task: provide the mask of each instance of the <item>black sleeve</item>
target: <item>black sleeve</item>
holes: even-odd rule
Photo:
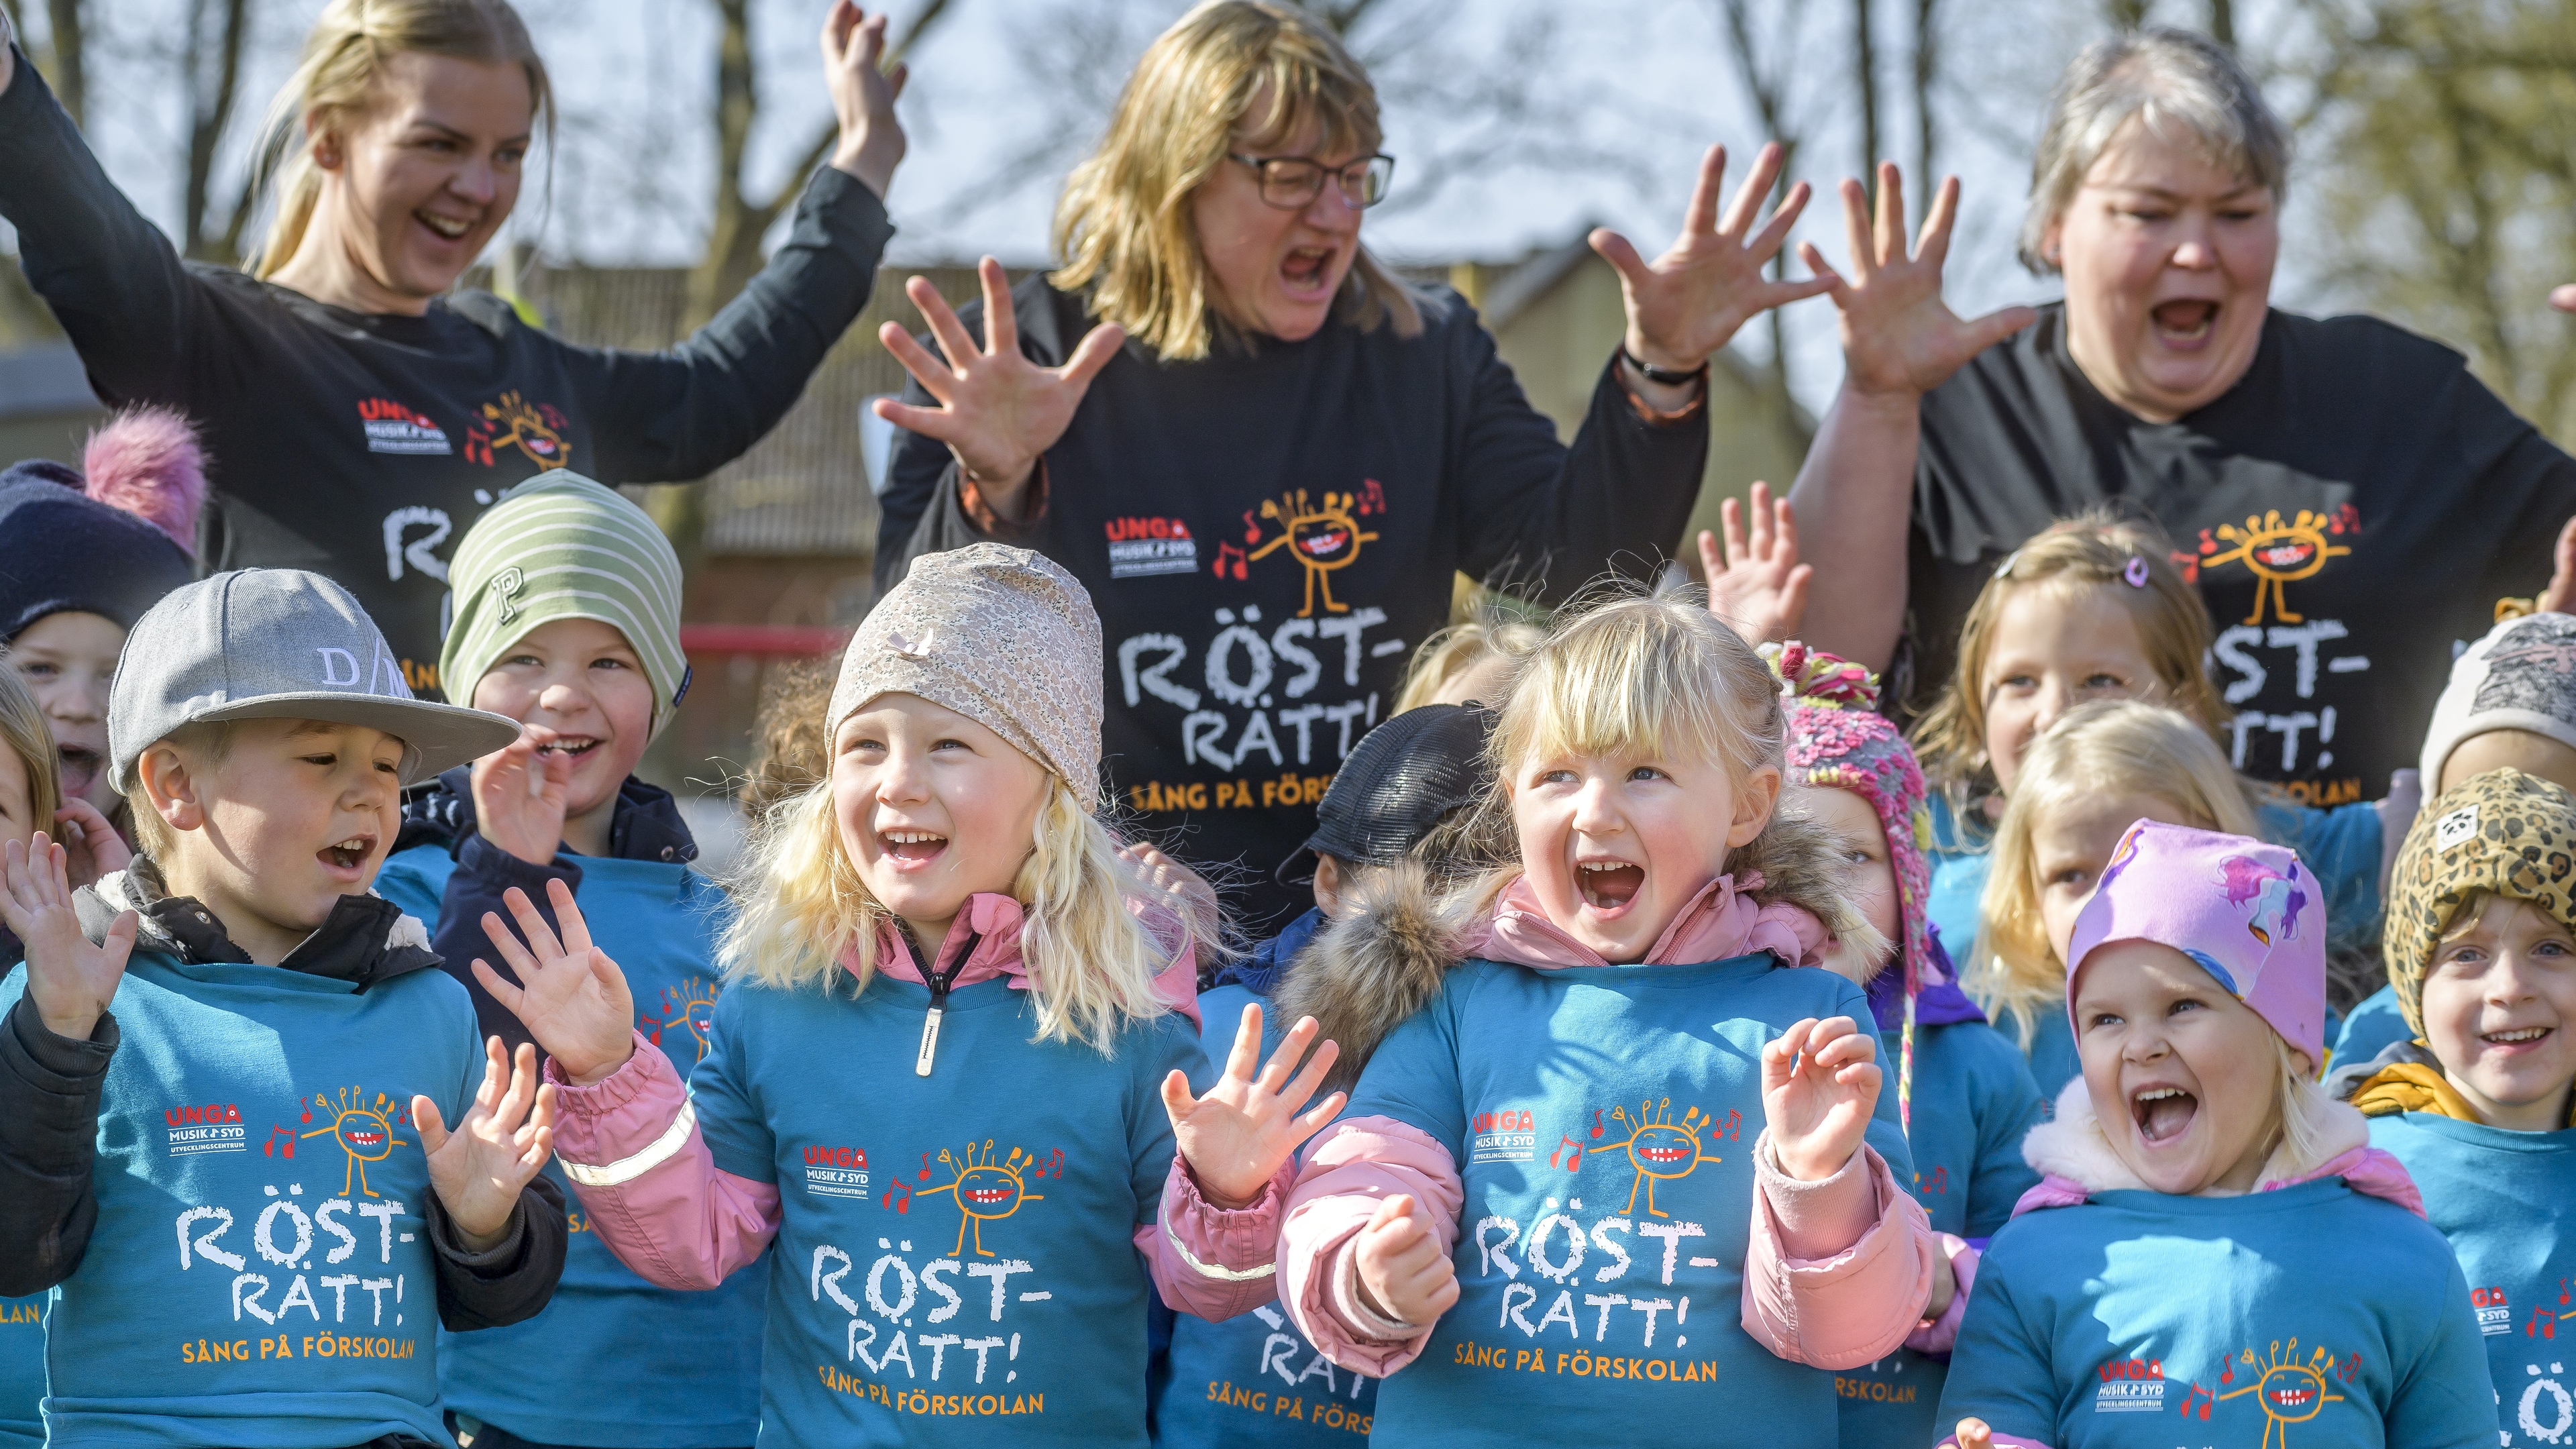
[[[66,1279],[79,1266],[96,1223],[98,1206],[93,1174],[104,1078],[121,1034],[112,1016],[103,1013],[87,1041],[75,1041],[49,1032],[23,995],[0,1023],[0,1297],[24,1296],[44,1291]]]
[[[915,557],[989,541],[1041,551],[1039,541],[1044,531],[1044,510],[1023,524],[1003,522],[992,532],[980,528],[966,512],[960,496],[961,473],[952,459],[933,482],[928,508],[901,543],[889,554],[883,541],[873,569],[878,598],[904,577]]]
[[[959,471],[955,458],[944,444],[905,429],[897,429],[888,460],[889,483],[880,499],[880,521],[873,562],[873,584],[879,596],[901,579],[912,553],[908,546],[925,516],[941,507],[940,497],[955,498]],[[929,407],[937,404],[917,380],[907,378],[901,400],[912,406]],[[927,337],[919,339],[937,355],[935,344]]]
[[[31,286],[45,299],[83,360],[94,387],[110,400],[157,400],[185,404],[186,349],[202,327],[200,290],[166,236],[148,222],[110,179],[25,53],[14,49],[14,79],[0,98],[0,214],[18,230],[21,265]]]
[[[428,1194],[423,1215],[436,1263],[436,1297],[441,1325],[452,1332],[511,1325],[535,1316],[547,1305],[560,1279],[568,1251],[569,1227],[563,1190],[549,1178],[539,1174],[522,1191],[499,1244],[483,1252],[469,1251],[458,1242],[453,1224],[435,1192]]]
[[[1553,423],[1531,407],[1489,333],[1470,316],[1458,322],[1460,358],[1470,388],[1463,436],[1450,454],[1450,494],[1458,501],[1462,572],[1493,585],[1552,605],[1613,568],[1630,577],[1646,577],[1673,553],[1694,504],[1706,461],[1709,433],[1705,393],[1682,419],[1648,421],[1617,376],[1615,357],[1605,367],[1585,419],[1570,446],[1558,443]]]
[[[548,881],[559,879],[577,893],[581,882],[580,868],[560,856],[551,865],[531,865],[476,834],[467,834],[458,849],[455,868],[446,883],[430,946],[447,972],[465,986],[475,1007],[479,1042],[497,1034],[514,1057],[518,1047],[533,1040],[523,1022],[484,988],[469,966],[477,957],[497,964],[498,956],[481,922],[487,912],[512,920],[503,903],[503,893],[514,886],[524,891],[551,928],[557,928],[546,887]]]
[[[559,343],[590,428],[602,482],[691,481],[745,453],[774,427],[799,398],[811,376],[868,302],[883,250],[894,231],[881,201],[861,181],[827,165],[805,186],[787,239],[739,295],[692,337],[663,352],[581,348]],[[851,486],[865,487],[856,458],[850,460]]]

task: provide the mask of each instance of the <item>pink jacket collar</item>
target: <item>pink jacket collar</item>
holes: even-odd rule
[[[2037,1210],[2081,1205],[2095,1192],[2126,1189],[2149,1190],[2113,1152],[2096,1119],[2084,1081],[2079,1075],[2060,1092],[2054,1120],[2035,1126],[2025,1139],[2024,1158],[2044,1176],[2018,1200],[2013,1216]],[[2257,1192],[2269,1192],[2337,1176],[2355,1191],[2388,1200],[2421,1217],[2426,1216],[2418,1188],[2401,1162],[2387,1151],[2369,1145],[2366,1121],[2346,1103],[2320,1101],[2316,1107],[2318,1135],[2335,1150],[2324,1163],[2308,1170],[2292,1170],[2277,1157],[2266,1165]]]
[[[1729,874],[1711,880],[1683,907],[1645,957],[1643,965],[1700,964],[1767,950],[1789,965],[1817,965],[1829,936],[1822,923],[1805,908],[1785,903],[1758,905],[1748,894],[1763,885],[1759,872],[1750,872],[1740,884]],[[1481,937],[1470,945],[1473,954],[1543,969],[1607,966],[1609,962],[1546,918],[1525,876],[1515,879],[1498,898],[1492,919]]]
[[[1029,990],[1032,978],[1020,944],[1024,912],[1018,900],[1000,893],[979,893],[972,896],[934,955],[934,966],[950,963],[969,935],[981,936],[952,983],[952,990],[998,977],[1006,977],[1012,990]],[[1182,942],[1174,959],[1151,984],[1156,999],[1198,1025],[1195,946],[1177,916],[1159,907],[1140,905],[1137,909],[1151,934],[1161,943]],[[908,948],[903,933],[890,920],[880,927],[877,970],[894,979],[926,985],[925,976]],[[855,952],[845,950],[840,964],[856,973]]]

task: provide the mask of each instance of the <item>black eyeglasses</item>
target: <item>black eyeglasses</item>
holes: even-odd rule
[[[1302,210],[1319,196],[1328,173],[1335,179],[1345,199],[1356,209],[1371,208],[1384,199],[1391,183],[1394,158],[1380,153],[1329,171],[1321,162],[1305,157],[1258,157],[1230,152],[1228,158],[1252,168],[1259,179],[1261,198],[1266,205],[1285,210]]]

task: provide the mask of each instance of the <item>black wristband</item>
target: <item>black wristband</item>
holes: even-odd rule
[[[1650,382],[1668,386],[1681,386],[1704,380],[1708,373],[1709,363],[1705,360],[1696,368],[1687,371],[1662,368],[1643,362],[1622,344],[1619,356]]]

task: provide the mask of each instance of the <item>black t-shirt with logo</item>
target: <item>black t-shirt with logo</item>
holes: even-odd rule
[[[880,200],[856,179],[826,166],[804,190],[787,241],[741,295],[692,339],[660,353],[572,346],[524,323],[503,299],[472,291],[436,301],[422,317],[352,313],[224,268],[189,262],[119,193],[23,54],[0,104],[0,213],[17,227],[24,270],[78,349],[96,392],[109,404],[162,403],[186,411],[205,438],[213,492],[202,523],[199,553],[208,569],[279,565],[323,572],[350,588],[386,634],[416,692],[433,693],[447,606],[446,559],[482,510],[511,484],[563,466],[612,484],[696,479],[742,454],[784,416],[825,354],[865,305],[891,227]],[[853,457],[851,487],[865,486]]]
[[[1275,927],[1301,894],[1276,888],[1271,872],[1314,831],[1316,801],[1353,744],[1390,711],[1413,649],[1448,620],[1456,571],[1556,600],[1612,567],[1648,574],[1675,546],[1695,496],[1709,443],[1704,409],[1676,422],[1648,422],[1607,368],[1570,449],[1531,406],[1466,301],[1446,290],[1433,293],[1418,337],[1336,321],[1301,343],[1266,339],[1192,363],[1161,363],[1133,342],[1096,377],[1064,438],[1046,454],[1047,508],[1034,524],[986,535],[960,509],[955,469],[942,445],[899,434],[877,554],[880,587],[900,578],[912,556],[991,539],[1039,550],[1085,584],[1104,623],[1105,767],[1117,803],[1145,833],[1240,884],[1235,900],[1248,927]],[[1030,277],[1013,294],[1024,352],[1054,366],[1092,325],[1079,300]]]
[[[2211,671],[2236,715],[2231,743],[2237,766],[2316,805],[2379,797],[2393,771],[2412,765],[2457,649],[2488,631],[2498,596],[2535,594],[2550,578],[2555,532],[2576,509],[2576,463],[2471,376],[2460,353],[2371,317],[2314,319],[2272,310],[2248,375],[2211,405],[2171,424],[2146,423],[2102,397],[2066,354],[2063,306],[2049,305],[2037,325],[1988,350],[1925,398],[1910,543],[1909,616],[1918,703],[1949,681],[1960,623],[2003,556],[2054,520],[2107,503],[2154,518],[2173,540],[2173,559],[2204,594],[2217,632]]]

